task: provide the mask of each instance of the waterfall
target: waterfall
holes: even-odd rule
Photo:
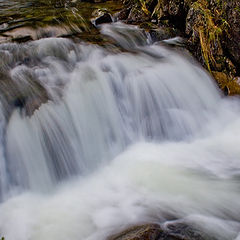
[[[224,98],[211,78],[193,59],[186,51],[170,47],[165,43],[153,43],[147,34],[135,27],[118,24],[103,25],[102,33],[114,39],[121,49],[114,47],[108,48],[82,43],[75,43],[68,39],[58,38],[48,38],[23,44],[0,44],[0,51],[4,60],[0,65],[0,69],[7,83],[1,87],[6,91],[1,94],[2,103],[0,117],[0,182],[2,202],[0,206],[0,232],[7,240],[74,239],[103,239],[120,227],[141,222],[156,222],[167,225],[174,219],[194,225],[216,239],[236,239],[240,228],[240,210],[238,185],[239,169],[239,149],[238,145],[240,133],[239,102],[237,98]]]

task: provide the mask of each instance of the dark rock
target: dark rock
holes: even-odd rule
[[[229,76],[235,76],[240,73],[240,24],[239,26],[240,18],[240,10],[240,1],[227,1],[225,0],[220,2],[216,0],[212,0],[210,1],[197,1],[192,4],[191,5],[186,18],[186,27],[185,32],[189,38],[188,42],[190,47],[190,50],[205,67],[210,71],[227,72]]]
[[[227,33],[224,37],[226,38],[226,42],[224,43],[224,47],[229,55],[230,58],[237,68],[238,73],[240,76],[240,1],[236,0],[229,1],[225,0],[223,6],[226,18],[227,19],[223,19],[223,23],[227,28]]]
[[[13,42],[21,43],[33,40],[33,38],[29,35],[25,36],[23,36],[17,37],[12,39]]]
[[[119,12],[114,15],[114,18],[116,18],[116,20],[126,20],[128,17],[130,13],[131,9],[131,7],[127,7],[129,8],[125,8]]]
[[[185,45],[185,40],[183,38],[179,37],[173,37],[175,38],[165,39],[167,40],[162,40],[162,44],[163,43],[169,46],[176,47],[184,47]]]
[[[135,23],[133,24],[145,22],[150,20],[150,15],[147,15],[138,4],[135,4],[131,9],[129,13],[128,17],[126,21],[128,23]]]
[[[112,22],[112,18],[110,14],[108,13],[104,13],[104,14],[95,20],[95,24],[97,25],[105,23],[111,23]]]
[[[153,41],[153,42],[160,41],[175,37],[179,35],[179,33],[176,29],[169,27],[160,27],[156,29],[151,29],[149,32],[151,37]]]
[[[20,109],[24,108],[24,107],[26,103],[26,102],[25,98],[21,97],[19,97],[14,100],[14,105],[15,107],[19,107]]]
[[[112,18],[111,14],[105,9],[96,9],[98,10],[94,11],[92,15],[95,17],[91,20],[92,22],[95,26],[106,23],[111,23],[113,21]]]
[[[209,236],[203,236],[206,235],[184,223],[180,222],[175,222],[167,224],[166,229],[171,236],[175,236],[177,239],[192,240],[200,240],[209,239]]]

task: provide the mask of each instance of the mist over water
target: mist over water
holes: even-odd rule
[[[240,110],[238,98],[224,98],[211,78],[186,52],[169,47],[162,43],[152,43],[148,36],[139,29],[121,24],[103,25],[102,32],[114,38],[125,51],[117,52],[94,45],[76,44],[67,39],[47,38],[21,45],[13,44],[0,44],[0,51],[5,60],[0,69],[5,74],[11,77],[20,94],[25,97],[24,106],[9,107],[6,96],[1,96],[2,102],[0,117],[0,182],[2,203],[0,205],[0,233],[8,240],[26,240],[55,239],[88,240],[103,239],[129,225],[150,222],[158,223],[165,227],[178,221],[193,226],[207,234],[210,238],[223,240],[238,239],[240,228],[239,176],[240,172],[239,163]],[[29,104],[42,101],[34,111]]]

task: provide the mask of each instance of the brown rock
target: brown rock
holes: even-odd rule
[[[239,79],[237,77],[233,78],[225,73],[223,72],[221,72],[213,71],[212,74],[215,79],[217,82],[219,86],[223,91],[225,95],[231,95],[240,94],[240,86],[237,80]]]
[[[150,15],[147,15],[138,4],[135,4],[131,9],[129,13],[128,17],[126,21],[128,22],[126,23],[141,23],[147,21],[151,20],[150,19]]]
[[[122,232],[112,236],[107,239],[108,240],[158,240],[163,231],[162,230],[160,226],[156,224],[147,224],[145,225],[135,226],[128,229]]]
[[[205,238],[197,231],[193,229],[185,224],[181,223],[172,223],[174,224],[170,224],[165,228],[163,229],[162,227],[157,224],[148,224],[131,227],[123,231],[108,238],[106,239],[109,240],[204,240]]]

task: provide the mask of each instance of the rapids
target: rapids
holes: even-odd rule
[[[240,162],[240,114],[239,99],[235,97],[224,98],[212,79],[185,51],[167,46],[166,43],[152,43],[150,37],[136,27],[116,23],[102,26],[102,33],[112,37],[124,51],[118,51],[84,43],[78,44],[63,38],[48,38],[23,44],[0,44],[0,51],[3,60],[0,66],[0,70],[8,76],[26,99],[43,94],[43,88],[49,98],[31,113],[26,112],[27,105],[13,107],[4,94],[1,95],[0,130],[0,194],[1,198],[0,211],[0,234],[7,240],[67,240],[88,240],[103,239],[126,226],[147,222],[159,223],[164,226],[176,222],[182,222],[193,226],[207,234],[209,238],[223,240],[240,239],[240,194],[239,190]]]

